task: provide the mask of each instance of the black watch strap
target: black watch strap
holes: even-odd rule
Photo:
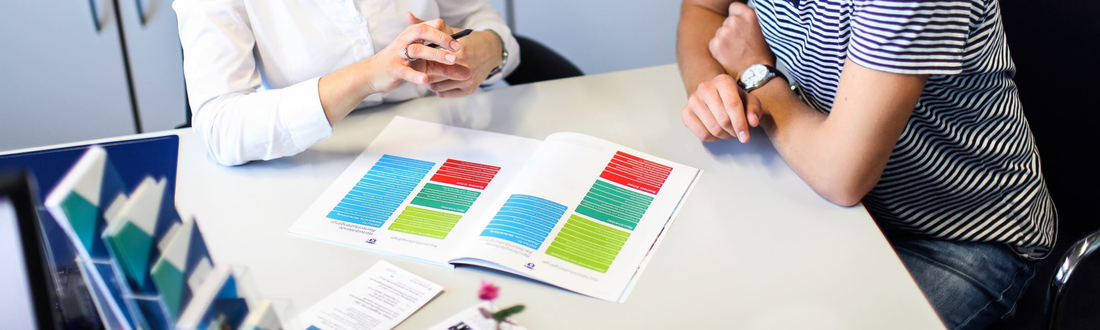
[[[775,77],[782,78],[785,82],[790,83],[790,80],[779,70],[775,67],[768,65],[763,65],[771,72],[777,76]]]

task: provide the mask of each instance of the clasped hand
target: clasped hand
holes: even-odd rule
[[[376,54],[359,63],[369,69],[364,72],[374,72],[367,75],[366,87],[368,95],[392,90],[402,81],[407,81],[417,84],[430,84],[429,88],[443,97],[457,97],[471,94],[502,61],[502,43],[492,32],[479,31],[459,40],[453,39],[450,35],[458,31],[439,19],[423,21],[409,13],[406,17],[410,25],[392,42]],[[425,42],[437,44],[439,48],[428,47]]]
[[[472,94],[477,88],[502,61],[502,48],[501,39],[490,31],[477,31],[464,38],[457,40],[464,46],[454,52],[455,60],[448,62],[434,61],[414,62],[413,68],[428,75],[429,89],[442,97],[459,97]],[[451,35],[461,30],[453,28],[440,21],[440,30]],[[410,25],[424,22],[409,12],[406,17]],[[414,50],[410,49],[410,57]]]

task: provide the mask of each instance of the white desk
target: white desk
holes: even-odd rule
[[[305,309],[382,259],[443,285],[446,291],[405,322],[400,328],[423,329],[477,302],[479,280],[492,280],[503,288],[498,304],[526,303],[528,310],[519,315],[520,322],[533,329],[575,328],[900,329],[926,329],[943,327],[925,299],[863,207],[840,208],[819,197],[786,165],[759,130],[747,146],[732,142],[701,143],[682,125],[679,112],[687,100],[676,67],[669,65],[481,92],[463,99],[428,98],[357,112],[338,124],[332,137],[295,157],[231,168],[219,166],[207,157],[202,141],[189,130],[173,131],[180,136],[180,161],[177,182],[177,204],[182,214],[198,218],[216,262],[248,265],[259,289],[268,298],[292,300],[292,316]],[[626,303],[617,305],[520,278],[472,266],[450,269],[286,235],[285,231],[370,142],[395,114],[440,123],[542,139],[551,133],[567,130],[589,134],[704,170],[700,181]]]

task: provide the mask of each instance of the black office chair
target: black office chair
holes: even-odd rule
[[[571,62],[561,55],[544,45],[532,39],[521,36],[516,36],[520,49],[520,65],[509,76],[504,79],[509,85],[516,85],[549,80],[580,76],[584,73]],[[186,122],[177,128],[191,127],[192,112],[188,101],[186,108]]]
[[[1100,258],[1090,255],[1095,251],[1100,228],[1100,174],[1096,173],[1097,165],[1084,159],[1094,158],[1100,141],[1100,87],[1100,21],[1095,16],[1100,10],[1100,2],[1092,0],[1031,1],[1025,0],[1000,0],[1005,32],[1018,73],[1014,79],[1018,86],[1022,103],[1042,159],[1042,170],[1059,215],[1059,229],[1056,246],[1041,267],[1031,285],[1018,303],[1015,317],[994,325],[991,329],[1100,329]]]
[[[557,79],[582,76],[583,72],[563,56],[535,40],[521,36],[515,36],[520,48],[521,58],[520,65],[504,80],[510,84],[515,85]]]
[[[1100,311],[1100,304],[1096,303],[1096,297],[1100,292],[1100,285],[1096,279],[1100,277],[1100,268],[1094,255],[1100,245],[1100,230],[1070,246],[1064,258],[1054,260],[1058,266],[1047,288],[1047,295],[1045,301],[1045,313],[1048,319],[1048,329],[1079,328],[1100,328],[1095,314]],[[1092,303],[1080,303],[1080,301],[1092,299]]]

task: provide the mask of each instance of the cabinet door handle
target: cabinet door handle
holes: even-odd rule
[[[137,10],[140,25],[143,27],[146,25],[146,15],[143,7],[142,0],[134,0],[136,5],[136,12]]]
[[[99,15],[96,4],[97,0],[88,0],[95,31],[98,34],[102,29],[101,23],[99,19]]]

